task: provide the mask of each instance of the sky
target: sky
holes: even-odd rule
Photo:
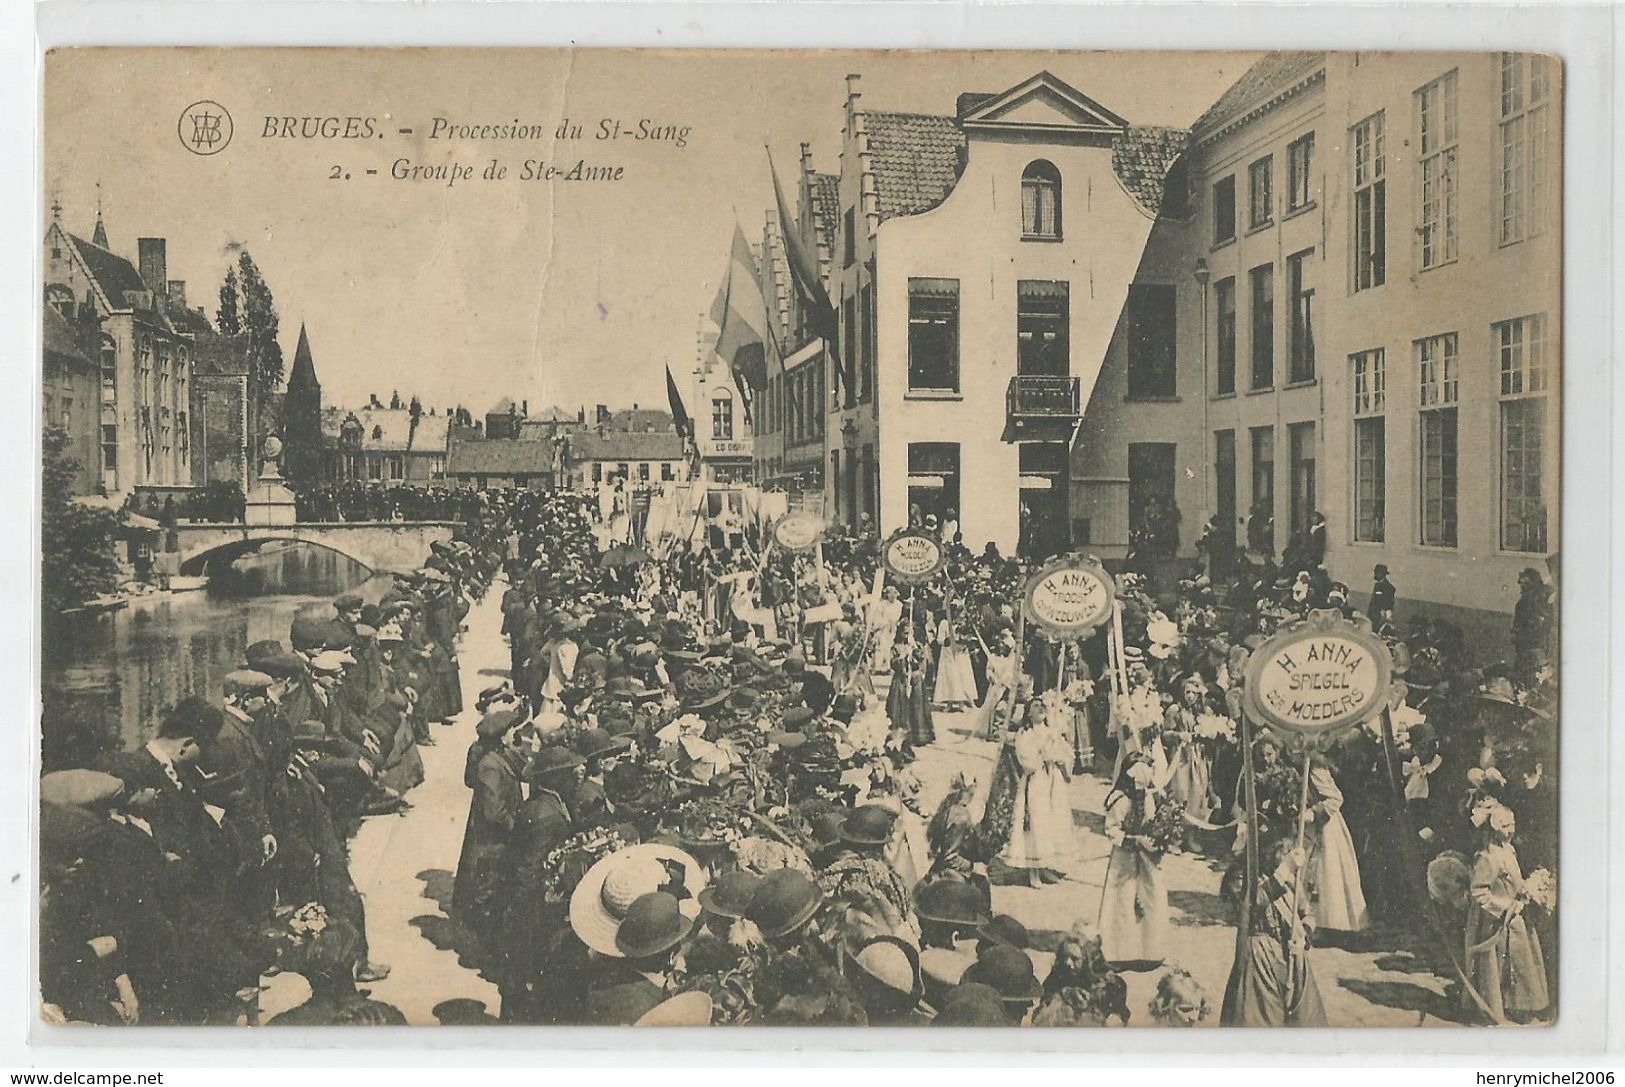
[[[503,395],[539,405],[664,404],[664,365],[680,376],[694,365],[700,323],[716,294],[736,221],[755,242],[773,198],[765,144],[791,186],[802,140],[811,142],[816,169],[838,173],[846,74],[856,73],[863,108],[951,114],[959,92],[998,92],[1046,69],[1134,123],[1187,126],[1250,64],[1257,54],[1147,53],[355,49],[72,49],[46,58],[44,183],[46,204],[59,199],[65,228],[88,239],[99,199],[112,249],[135,262],[137,237],[168,238],[168,279],[186,281],[189,303],[214,315],[220,282],[241,247],[249,249],[277,299],[285,356],[290,364],[300,324],[306,324],[325,404],[355,406],[397,390],[441,409],[461,404],[480,416]],[[233,139],[217,155],[194,155],[181,140],[182,113],[204,99],[220,103],[232,117]],[[265,138],[267,117],[370,117],[378,134],[362,139]],[[547,136],[538,140],[428,138],[438,117],[456,124],[539,124]],[[521,180],[526,159],[568,166],[582,160],[624,169],[617,182]],[[392,179],[398,159],[426,166],[465,165],[477,176],[467,181]],[[686,141],[593,138],[605,120],[630,133],[640,125],[689,127]],[[509,169],[500,182],[477,177],[494,156]],[[554,139],[565,118],[583,130],[579,141]]]

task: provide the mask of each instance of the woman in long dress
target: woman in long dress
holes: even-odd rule
[[[1226,989],[1221,1016],[1222,1025],[1323,1027],[1328,1025],[1324,1005],[1307,954],[1312,934],[1306,897],[1299,894],[1299,871],[1305,862],[1292,837],[1277,844],[1270,859],[1275,862],[1270,873],[1261,877],[1254,898],[1251,934],[1243,959],[1234,964]]]
[[[1312,763],[1309,775],[1310,803],[1302,818],[1309,823],[1313,841],[1308,877],[1315,894],[1314,924],[1320,929],[1344,932],[1360,932],[1368,926],[1369,920],[1352,836],[1341,811],[1344,798],[1329,769],[1318,755]]]
[[[950,618],[944,617],[938,625],[938,641],[940,646],[933,697],[933,701],[952,712],[977,702],[977,691],[970,653],[967,648],[959,639]]]
[[[1067,788],[1071,778],[1069,768],[1072,752],[1064,734],[1050,722],[1047,704],[1040,698],[1032,698],[1027,705],[1025,725],[1014,739],[1014,754],[1022,776],[1015,795],[1010,837],[999,859],[1011,869],[1025,870],[1028,886],[1059,882],[1066,877],[1063,868],[1072,853],[1073,829],[1071,808]]]
[[[1106,835],[1113,847],[1109,860],[1098,927],[1104,952],[1113,963],[1157,964],[1163,960],[1168,924],[1167,890],[1160,867],[1161,855],[1140,832],[1153,817],[1163,796],[1155,783],[1151,756],[1141,753],[1129,756],[1106,800]]]
[[[925,693],[926,649],[906,639],[897,648],[893,655],[892,681],[887,700],[887,712],[893,728],[905,730],[912,745],[919,747],[935,742],[934,723],[930,704]]]
[[[988,690],[978,713],[978,735],[991,739],[996,734],[996,719],[999,707],[1016,681],[1018,664],[1014,650],[1013,639],[1004,634],[997,645],[989,654],[987,660]]]
[[[1469,908],[1465,932],[1467,977],[1497,1019],[1527,1021],[1548,1008],[1550,1002],[1543,951],[1538,934],[1522,913],[1530,900],[1512,840],[1516,827],[1513,811],[1498,803],[1489,809],[1485,843],[1475,857],[1471,875]]]

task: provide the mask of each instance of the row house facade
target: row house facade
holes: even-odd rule
[[[1041,554],[1073,546],[1121,560],[1154,504],[1177,522],[1177,554],[1190,558],[1204,523],[1276,555],[1320,513],[1327,520],[1328,569],[1360,591],[1373,564],[1387,565],[1402,601],[1503,637],[1519,571],[1557,556],[1560,282],[1557,157],[1561,142],[1557,62],[1523,54],[1273,52],[1259,59],[1187,130],[1138,126],[1046,72],[998,94],[961,94],[951,115],[868,110],[850,79],[825,266],[848,382],[832,364],[821,380],[824,514],[888,532],[924,514],[956,515],[968,546]],[[755,456],[764,479],[784,475],[790,447],[780,428],[796,399],[781,385]],[[788,373],[810,348],[790,293]],[[775,225],[764,232],[764,294],[775,305]],[[797,206],[805,239],[810,204],[805,161]]]
[[[137,488],[184,488],[192,484],[190,413],[191,342],[194,332],[209,328],[201,313],[184,307],[184,283],[168,281],[164,238],[138,239],[140,270],[127,259],[111,251],[100,215],[90,240],[69,233],[62,225],[57,207],[44,239],[43,263],[46,305],[71,322],[92,316],[100,326],[94,357],[98,370],[98,394],[83,408],[97,417],[97,442],[89,471],[97,491],[121,501]]]
[[[1187,551],[1206,518],[1234,528],[1238,542],[1279,550],[1319,512],[1327,518],[1327,568],[1361,591],[1375,563],[1387,565],[1404,606],[1417,603],[1502,641],[1522,568],[1544,567],[1557,552],[1560,266],[1556,168],[1560,111],[1555,60],[1510,53],[1276,53],[1263,58],[1195,124],[1187,160],[1194,211],[1184,222],[1158,224],[1146,260],[1175,296],[1178,359],[1168,433],[1204,435],[1207,448],[1174,448],[1173,492],[1186,516],[1182,544]],[[1158,456],[1156,486],[1167,486],[1166,456]]]

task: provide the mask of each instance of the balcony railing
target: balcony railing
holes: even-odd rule
[[[1077,418],[1081,413],[1080,379],[1075,377],[1020,375],[1012,378],[1007,390],[1007,417],[1012,420],[1025,418],[1042,419]]]

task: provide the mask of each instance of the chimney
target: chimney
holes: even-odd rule
[[[526,399],[521,401],[520,414],[523,417],[528,418],[528,399]]]
[[[610,420],[610,411],[606,404],[599,404],[595,405],[595,417],[597,425],[601,427],[607,424]]]
[[[138,238],[138,271],[148,290],[162,294],[168,287],[167,273],[166,240],[162,238]]]
[[[186,288],[185,281],[175,280],[168,280],[167,285],[167,293],[172,303],[181,310],[187,309]]]

